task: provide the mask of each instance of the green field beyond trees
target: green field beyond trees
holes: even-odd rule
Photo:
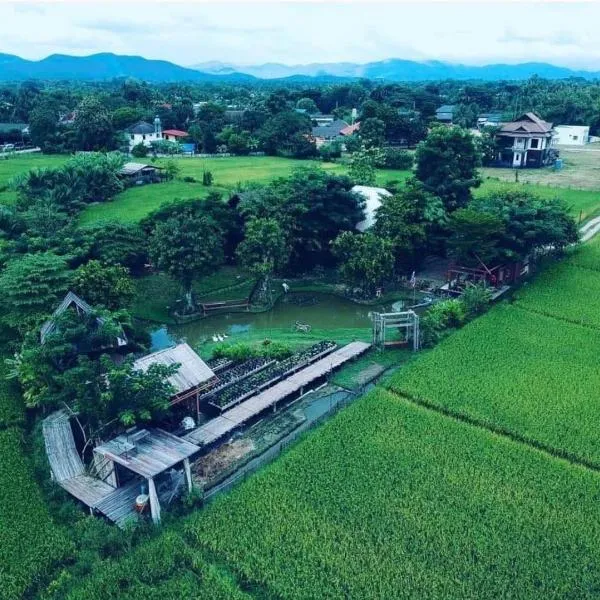
[[[293,169],[316,164],[335,173],[345,173],[347,169],[342,163],[324,163],[313,161],[302,161],[278,157],[229,157],[208,159],[186,158],[175,158],[176,163],[181,171],[175,180],[159,184],[140,186],[127,189],[110,202],[90,206],[81,214],[80,223],[84,226],[107,220],[117,220],[123,222],[136,222],[158,208],[163,203],[194,198],[202,199],[212,191],[221,191],[225,196],[247,182],[266,183],[275,178],[289,175]],[[571,207],[573,217],[585,219],[600,212],[600,191],[579,189],[561,188],[560,183],[555,186],[503,182],[492,179],[485,179],[481,187],[474,191],[476,195],[501,189],[522,189],[545,198],[562,197]],[[16,195],[9,187],[9,182],[16,175],[27,172],[30,168],[58,167],[68,160],[68,155],[31,155],[15,157],[0,162],[0,203],[13,203]],[[383,186],[404,181],[409,175],[409,171],[385,170],[377,172],[377,185]],[[214,184],[208,188],[201,184],[203,170],[210,170],[214,177]],[[183,177],[194,177],[199,183],[184,182]],[[166,159],[157,159],[156,164],[160,166],[166,163]],[[143,162],[151,162],[146,159],[134,159]]]

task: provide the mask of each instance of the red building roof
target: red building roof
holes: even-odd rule
[[[170,130],[163,130],[163,135],[167,135],[175,137],[188,137],[188,133],[184,131],[180,130],[172,129],[168,129]]]
[[[353,135],[352,134],[360,129],[360,122],[355,123],[355,124],[344,127],[340,132],[340,134],[345,136],[349,135]]]

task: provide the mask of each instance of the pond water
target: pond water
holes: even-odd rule
[[[394,310],[402,310],[402,301],[389,305],[382,305],[375,307],[363,306],[329,294],[309,293],[290,293],[279,301],[272,310],[262,313],[231,313],[216,315],[186,324],[159,328],[152,332],[152,346],[154,351],[167,347],[177,340],[185,339],[192,347],[211,339],[213,335],[218,334],[233,337],[251,331],[264,331],[267,338],[269,330],[280,329],[292,329],[297,320],[318,329],[371,328],[371,311],[383,312]]]

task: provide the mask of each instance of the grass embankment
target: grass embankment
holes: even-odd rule
[[[182,299],[183,293],[180,284],[164,273],[159,273],[135,279],[136,293],[132,306],[132,314],[138,318],[158,323],[171,324],[175,322],[172,314],[173,310]],[[205,302],[214,302],[247,298],[251,292],[255,282],[247,273],[236,267],[230,266],[223,266],[216,273],[202,278],[193,283],[193,287],[198,299]]]

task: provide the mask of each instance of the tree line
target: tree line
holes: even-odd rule
[[[474,127],[481,112],[498,112],[507,120],[527,111],[534,111],[549,122],[590,126],[592,135],[600,132],[600,86],[598,82],[576,79],[554,81],[533,77],[523,82],[470,82],[448,81],[416,83],[377,83],[367,80],[338,84],[305,84],[261,82],[231,85],[205,84],[150,84],[132,79],[98,83],[47,83],[34,81],[0,85],[0,122],[29,123],[31,141],[48,152],[113,150],[126,145],[122,135],[123,130],[140,120],[151,122],[158,115],[164,128],[186,130],[201,152],[212,153],[220,151],[243,154],[259,150],[267,153],[301,158],[316,155],[316,148],[309,138],[312,126],[310,115],[314,113],[334,114],[335,118],[350,122],[355,108],[365,138],[380,146],[400,144],[414,146],[424,138],[439,106],[443,104],[455,105],[454,122],[461,127]],[[21,131],[3,133],[4,142],[21,138]]]

